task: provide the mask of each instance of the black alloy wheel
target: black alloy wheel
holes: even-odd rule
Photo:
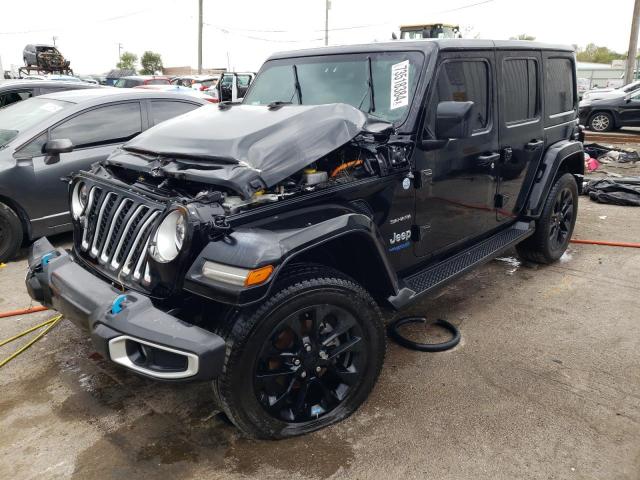
[[[316,419],[332,411],[349,395],[352,386],[359,383],[367,361],[367,351],[362,340],[362,330],[351,313],[337,305],[311,305],[288,316],[275,328],[259,354],[254,377],[254,388],[260,402],[270,415],[287,422],[304,422]]]

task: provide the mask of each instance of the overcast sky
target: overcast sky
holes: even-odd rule
[[[22,49],[26,43],[51,43],[54,35],[61,52],[69,58],[76,73],[103,73],[114,67],[118,59],[118,43],[122,43],[124,49],[140,56],[146,49],[161,53],[165,66],[197,66],[197,0],[111,0],[104,2],[81,0],[5,0],[0,18],[0,57],[5,69],[22,62]],[[539,41],[584,45],[593,42],[624,53],[627,49],[634,0],[534,0],[333,0],[329,18],[329,44],[363,43],[388,40],[401,24],[442,21],[459,23],[468,36],[495,39],[503,39],[523,33],[535,36]],[[232,1],[204,0],[204,32],[203,63],[205,67],[228,67],[238,70],[256,70],[271,52],[324,45],[324,0],[240,0]]]

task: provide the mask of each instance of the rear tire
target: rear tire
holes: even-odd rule
[[[606,132],[610,131],[614,129],[614,120],[611,114],[604,112],[596,112],[590,117],[589,122],[589,126],[592,131],[599,132]]]
[[[241,431],[251,437],[277,439],[305,434],[325,427],[349,416],[366,400],[380,373],[384,358],[386,341],[382,315],[376,303],[362,287],[341,272],[318,265],[300,265],[279,276],[284,279],[273,287],[273,294],[264,302],[253,308],[241,310],[224,321],[218,331],[227,341],[227,353],[222,375],[213,382],[214,395],[220,408]]]
[[[0,263],[11,260],[17,253],[22,243],[23,235],[22,225],[18,216],[12,209],[5,204],[0,202]]]
[[[535,233],[523,242],[517,245],[516,250],[521,258],[537,263],[548,264],[555,262],[563,255],[567,248],[573,232],[577,216],[578,204],[577,184],[572,174],[565,173],[556,180],[547,197],[541,216],[537,221]]]

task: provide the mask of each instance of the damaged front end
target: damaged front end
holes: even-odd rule
[[[190,200],[217,198],[228,216],[264,204],[377,175],[384,175],[390,170],[407,164],[409,145],[400,141],[389,141],[394,133],[392,124],[379,120],[345,104],[310,106],[292,106],[277,104],[269,107],[243,105],[203,108],[177,120],[167,122],[138,137],[116,152],[105,162],[105,166],[119,179],[128,183],[145,183],[160,189],[175,189]]]

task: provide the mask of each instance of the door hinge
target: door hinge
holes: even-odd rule
[[[427,185],[431,184],[433,173],[432,169],[424,169],[426,170],[421,170],[417,176],[416,174],[416,188],[420,188]]]
[[[430,223],[425,225],[413,225],[411,229],[411,238],[414,242],[418,242],[424,240],[431,228]]]

